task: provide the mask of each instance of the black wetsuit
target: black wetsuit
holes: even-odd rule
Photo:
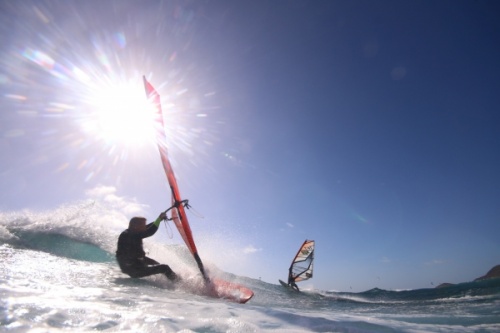
[[[177,276],[168,265],[161,264],[145,255],[142,239],[149,237],[155,234],[158,228],[154,223],[149,223],[144,231],[138,232],[133,232],[128,229],[122,232],[119,236],[116,257],[122,272],[127,274],[133,278],[138,278],[158,274],[165,274],[169,279],[174,281],[177,280]]]
[[[300,291],[297,285],[294,280],[291,272],[289,272],[288,283],[289,286],[294,289],[298,291]]]

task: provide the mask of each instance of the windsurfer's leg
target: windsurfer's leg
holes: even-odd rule
[[[178,275],[167,265],[159,265],[161,266],[165,266],[164,268],[165,272],[164,273],[168,279],[174,282],[178,282],[180,279]]]
[[[164,264],[160,264],[155,260],[145,256],[142,260],[133,262],[119,262],[121,270],[128,275],[133,278],[139,278],[153,275],[158,274],[163,274],[169,279],[173,281],[179,280],[178,276],[172,270],[169,266]]]
[[[162,264],[156,265],[139,267],[135,267],[134,271],[127,272],[131,277],[138,278],[149,276],[157,274],[163,274],[172,281],[178,281],[178,276],[172,270],[168,265]]]
[[[148,269],[150,269],[154,272],[156,272],[152,274],[156,274],[161,273],[165,275],[169,280],[174,281],[174,282],[179,280],[178,276],[177,275],[168,265],[164,264],[159,264],[161,265],[157,265],[148,267]]]
[[[162,264],[161,264],[155,260],[148,257],[144,257],[144,263],[149,266],[147,267],[150,268],[155,268],[152,270],[156,272],[152,274],[157,274],[161,273],[165,275],[170,280],[174,281],[178,280],[178,276],[176,274],[168,265]]]
[[[144,264],[149,265],[159,265],[160,263],[155,260],[148,257],[144,257],[143,262]]]

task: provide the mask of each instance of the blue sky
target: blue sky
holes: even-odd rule
[[[115,197],[142,205],[142,213],[152,219],[171,202],[159,155],[141,113],[144,92],[141,79],[144,73],[162,96],[171,159],[183,195],[203,218],[189,216],[201,257],[227,271],[273,283],[285,278],[291,258],[305,238],[317,240],[315,277],[303,285],[328,290],[361,291],[376,287],[388,289],[424,288],[444,282],[464,282],[476,278],[500,262],[500,133],[499,5],[494,1],[129,1],[46,1],[1,2],[0,24],[0,154],[0,206],[1,210],[50,209],[88,198],[88,193],[112,193]],[[155,241],[178,242],[160,235]]]

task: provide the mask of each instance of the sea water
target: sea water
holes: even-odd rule
[[[393,291],[374,289],[359,293],[335,292],[310,290],[299,293],[289,291],[279,285],[235,275],[212,268],[210,273],[251,288],[256,294],[246,305],[207,297],[197,290],[184,285],[174,285],[161,276],[133,280],[119,271],[113,256],[116,244],[117,232],[108,228],[89,227],[88,219],[94,217],[74,211],[94,208],[71,206],[45,213],[20,212],[0,213],[0,332],[66,332],[70,331],[143,332],[409,332],[500,332],[500,279],[465,283],[446,288]],[[185,248],[179,245],[155,244],[156,249],[167,255],[169,261],[189,268],[181,274],[188,277],[186,284],[198,279],[196,265]]]

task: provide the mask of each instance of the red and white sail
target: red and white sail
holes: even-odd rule
[[[185,243],[194,257],[204,278],[207,279],[203,266],[196,247],[188,220],[173,170],[168,157],[168,152],[166,142],[166,137],[163,114],[161,104],[160,96],[153,86],[143,77],[146,94],[150,102],[153,103],[156,109],[155,123],[156,133],[156,139],[162,162],[172,193],[172,206],[171,213],[172,219]]]

